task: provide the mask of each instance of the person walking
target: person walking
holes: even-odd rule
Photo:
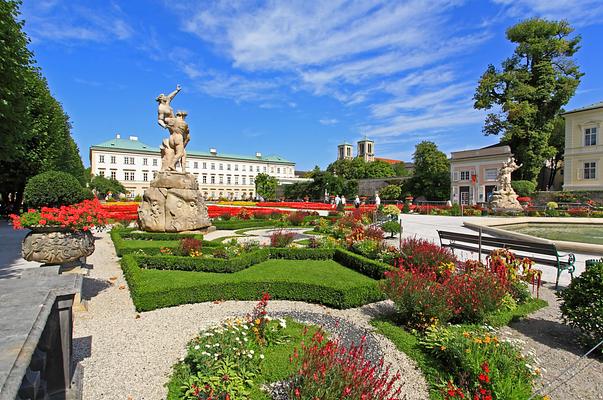
[[[360,199],[358,195],[356,195],[354,202],[354,206],[355,208],[359,208],[360,206]]]
[[[340,203],[341,203],[341,199],[339,195],[336,195],[335,200],[335,207],[338,208]]]
[[[379,208],[381,204],[381,200],[379,196],[379,194],[377,191],[375,194],[375,204],[377,209]]]
[[[344,195],[342,195],[341,198],[341,202],[344,207],[345,207],[346,203],[346,199]]]

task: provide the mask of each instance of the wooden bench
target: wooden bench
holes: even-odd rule
[[[575,255],[571,253],[566,254],[562,254],[558,252],[554,244],[512,239],[492,237],[438,230],[441,246],[455,249],[488,254],[495,249],[504,248],[512,251],[517,255],[521,257],[526,257],[532,260],[535,264],[555,267],[557,271],[556,284],[555,288],[558,289],[559,277],[563,271],[568,271],[572,279],[575,268]]]

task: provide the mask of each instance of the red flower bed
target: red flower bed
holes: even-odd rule
[[[330,210],[334,209],[334,205],[324,203],[308,202],[259,202],[255,205],[258,207],[268,207],[291,208],[309,210]]]
[[[68,228],[74,230],[82,230],[86,231],[96,226],[101,228],[106,224],[107,214],[103,209],[97,198],[92,200],[86,200],[77,204],[66,206],[62,206],[58,208],[42,207],[39,211],[31,209],[26,213],[19,215],[10,215],[14,229],[28,228],[38,226],[57,226],[63,228]]]
[[[364,346],[365,338],[357,345],[353,345],[348,349],[335,340],[327,340],[319,329],[307,344],[302,342],[302,355],[295,349],[289,361],[295,364],[296,373],[290,384],[289,399],[310,400],[320,399],[325,400],[356,399],[389,400],[397,400],[401,390],[399,386],[401,377],[399,373],[395,375],[391,374],[389,366],[385,367],[382,358],[376,365],[366,358]]]
[[[107,203],[102,205],[102,209],[106,212],[109,219],[120,221],[130,221],[137,220],[138,216],[138,209],[139,203],[123,204],[115,204]]]
[[[260,215],[281,214],[288,214],[288,211],[273,209],[275,208],[247,207],[223,206],[211,205],[207,205],[209,218],[216,218],[228,213],[232,217],[243,217],[243,219],[247,219],[247,217],[251,217],[251,213],[254,216]]]

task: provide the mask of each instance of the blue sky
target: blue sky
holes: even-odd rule
[[[116,134],[135,135],[148,144],[157,146],[166,132],[156,124],[156,95],[170,92],[179,82],[184,88],[171,105],[187,111],[192,137],[190,149],[247,154],[277,154],[296,162],[299,170],[326,166],[335,158],[337,143],[357,140],[366,135],[375,141],[377,156],[410,161],[416,142],[432,139],[446,152],[492,144],[498,139],[482,135],[483,113],[472,109],[472,97],[477,81],[489,63],[498,66],[514,49],[505,39],[505,29],[520,20],[534,16],[569,20],[583,38],[577,61],[585,75],[577,93],[566,108],[578,107],[603,100],[603,70],[600,66],[603,52],[603,1],[580,0],[404,1],[235,1],[85,0],[25,0],[21,11],[34,53],[54,93],[72,119],[73,133],[86,165],[89,146],[112,138]]]

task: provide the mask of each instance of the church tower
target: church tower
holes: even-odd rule
[[[375,158],[374,153],[374,141],[370,140],[365,136],[365,138],[357,142],[357,157],[362,159],[366,162],[373,162]]]
[[[353,155],[352,154],[353,150],[353,146],[350,144],[346,142],[342,144],[338,145],[338,153],[337,160],[345,160],[343,159],[349,160],[353,159]]]

